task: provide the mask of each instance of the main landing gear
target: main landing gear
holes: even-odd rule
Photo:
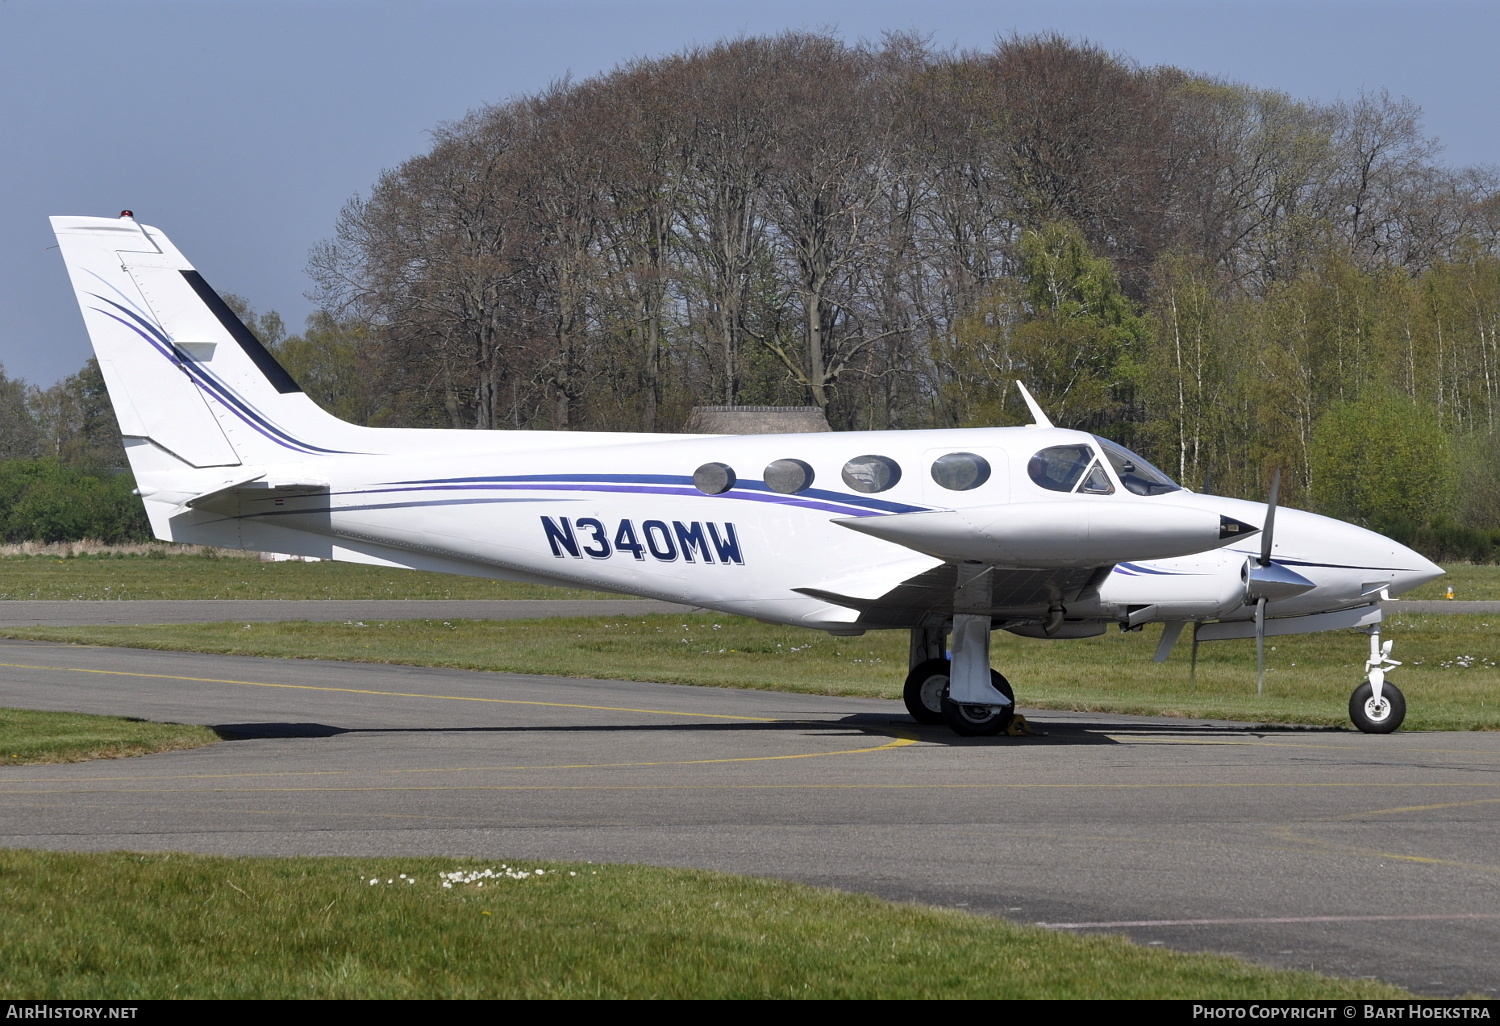
[[[1349,704],[1350,719],[1359,730],[1366,733],[1392,733],[1403,723],[1406,710],[1404,696],[1395,686],[1385,680],[1386,671],[1402,664],[1389,656],[1394,642],[1388,640],[1382,644],[1378,625],[1370,630],[1370,654],[1365,666],[1367,678],[1352,694]]]
[[[957,704],[949,698],[951,663],[946,657],[926,660],[910,671],[905,684],[903,696],[907,709],[917,722],[929,725],[947,724],[954,732],[962,736],[991,736],[1004,732],[1015,718],[1013,689],[1001,674],[993,669],[989,671],[991,686],[1012,701],[1007,706]]]
[[[945,628],[914,628],[911,633],[910,670],[903,691],[905,706],[918,723],[932,725],[945,724],[959,736],[992,736],[1006,731],[1017,721],[1013,689],[1002,675],[988,666],[989,617],[957,616],[953,619],[953,659],[946,658]],[[969,673],[969,680],[954,680],[962,672]]]

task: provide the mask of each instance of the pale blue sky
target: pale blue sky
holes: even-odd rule
[[[243,294],[259,309],[277,308],[295,328],[311,310],[305,267],[309,248],[330,234],[341,205],[388,168],[425,149],[430,128],[485,103],[536,90],[567,74],[581,79],[636,56],[659,54],[733,35],[824,28],[852,40],[894,29],[929,33],[936,44],[986,48],[997,35],[1055,30],[1150,64],[1163,63],[1325,101],[1383,88],[1418,102],[1452,165],[1500,164],[1500,83],[1493,56],[1500,34],[1500,3],[1211,0],[1064,0],[1011,2],[876,0],[640,0],[493,0],[489,2],[368,0],[0,0],[0,361],[8,373],[45,385],[77,369],[90,351],[46,222],[47,214],[113,215],[126,206],[167,232],[217,289]]]

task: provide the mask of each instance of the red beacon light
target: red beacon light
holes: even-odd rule
[[[133,219],[134,215],[133,211],[127,209],[120,212],[120,218],[129,218]]]

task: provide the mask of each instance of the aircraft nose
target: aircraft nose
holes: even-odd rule
[[[1392,595],[1403,593],[1441,576],[1444,572],[1440,567],[1407,546],[1369,529],[1312,514],[1288,510],[1278,513],[1276,554],[1309,561],[1310,566],[1323,568],[1317,578],[1323,597],[1350,599],[1367,596],[1385,588]],[[1286,530],[1282,529],[1282,515],[1286,517]]]
[[[1401,566],[1410,568],[1397,571],[1390,590],[1394,593],[1408,591],[1444,575],[1445,571],[1439,566],[1408,547],[1397,545],[1399,555],[1402,559]]]

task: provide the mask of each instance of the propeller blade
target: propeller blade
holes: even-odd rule
[[[1264,567],[1270,565],[1274,531],[1274,521],[1278,501],[1281,472],[1279,466],[1274,473],[1269,497],[1266,517],[1262,530],[1262,544],[1260,556],[1258,561],[1260,566]]]
[[[1263,696],[1265,665],[1265,612],[1266,600],[1263,596],[1256,600],[1255,624],[1256,636],[1257,670],[1257,697]]]
[[[1274,472],[1267,507],[1266,517],[1262,529],[1262,547],[1257,563],[1260,570],[1265,571],[1272,567],[1271,555],[1274,537],[1274,521],[1279,495],[1281,472],[1279,466]],[[1265,612],[1267,597],[1264,590],[1255,599],[1255,626],[1257,669],[1257,697],[1263,696],[1265,668]],[[1273,584],[1291,587],[1292,583],[1278,580]],[[1306,581],[1299,575],[1291,574],[1300,581]]]

